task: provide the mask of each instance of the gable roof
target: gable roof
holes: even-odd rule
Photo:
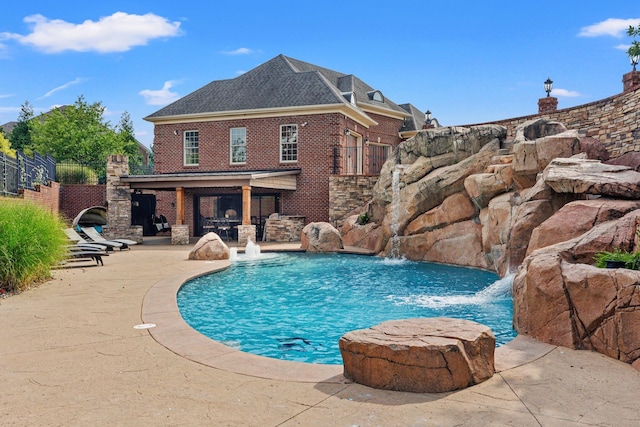
[[[254,111],[298,108],[316,108],[334,106],[355,110],[370,124],[375,124],[374,120],[367,116],[366,111],[402,118],[407,115],[406,111],[383,96],[383,101],[374,100],[371,95],[375,90],[355,76],[341,73],[281,55],[280,55],[233,79],[214,81],[144,118],[153,122],[171,118],[195,116],[203,117],[249,110]]]

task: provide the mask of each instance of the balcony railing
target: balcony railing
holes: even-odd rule
[[[386,160],[391,153],[391,146],[385,145],[380,145],[366,144],[362,146],[350,147],[334,147],[333,152],[333,167],[332,174],[337,175],[379,175],[383,165]]]

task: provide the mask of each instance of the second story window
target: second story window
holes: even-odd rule
[[[246,128],[230,128],[230,164],[242,164],[246,163]]]
[[[193,166],[199,164],[199,131],[185,131],[183,135],[184,151],[184,166]]]
[[[291,125],[280,125],[280,162],[298,162],[298,129],[296,123]]]

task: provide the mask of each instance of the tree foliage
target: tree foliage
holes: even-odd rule
[[[32,143],[30,129],[30,123],[34,116],[33,108],[27,100],[21,107],[21,109],[16,126],[13,129],[11,133],[7,136],[11,143],[13,149],[29,152],[32,148]]]
[[[640,56],[640,44],[637,40],[633,40],[631,45],[627,51],[628,57]],[[627,31],[627,36],[633,37],[640,36],[640,25],[637,27],[630,26]]]
[[[14,158],[16,157],[16,150],[11,149],[11,145],[10,142],[5,136],[3,132],[0,132],[0,153],[2,153]]]
[[[134,136],[133,126],[128,113],[124,113],[120,125],[114,128],[104,117],[105,108],[100,102],[88,103],[81,94],[74,104],[57,108],[45,115],[36,118],[30,121],[31,136],[34,149],[42,153],[48,153],[58,162],[67,160],[85,164],[97,164],[104,163],[108,154],[126,154],[134,161],[139,158],[137,143]]]

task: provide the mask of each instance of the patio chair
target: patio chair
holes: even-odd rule
[[[110,255],[106,251],[101,249],[97,249],[94,247],[88,246],[85,244],[78,244],[74,245],[69,245],[68,248],[67,261],[77,261],[86,260],[90,259],[96,262],[97,265],[104,265],[102,257]]]
[[[229,240],[229,232],[231,228],[230,224],[228,219],[224,218],[219,221],[217,225],[217,230],[218,234],[222,240]],[[224,233],[224,238],[223,236]]]
[[[92,241],[97,243],[108,242],[114,242],[122,244],[121,250],[129,249],[129,246],[137,244],[135,241],[127,239],[118,239],[108,240],[101,235],[94,227],[81,227],[82,232],[89,237]]]
[[[77,231],[72,228],[63,229],[70,241],[81,244],[86,245],[91,245],[107,251],[105,252],[114,251],[114,248],[118,248],[122,249],[123,245],[117,242],[103,242],[99,243],[88,240],[81,236]]]

